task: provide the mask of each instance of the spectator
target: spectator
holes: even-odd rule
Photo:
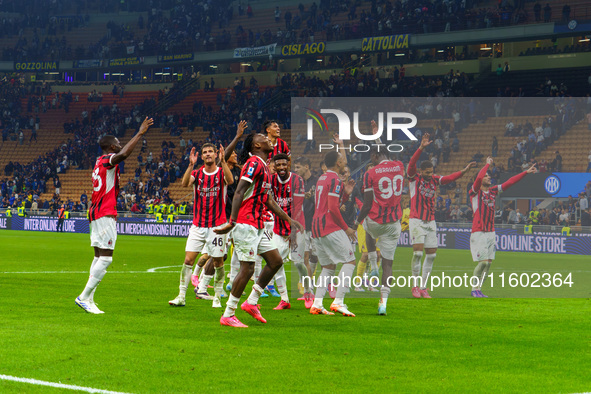
[[[544,10],[544,22],[546,23],[550,22],[551,17],[552,9],[549,4],[550,3],[547,3],[543,10]]]
[[[570,214],[564,209],[563,208],[559,217],[559,224],[563,226],[565,226],[569,224],[569,220]]]
[[[591,226],[591,210],[589,209],[585,210],[584,209],[581,213],[581,226]]]
[[[579,198],[579,207],[581,211],[586,211],[589,207],[589,203],[587,198],[585,194],[584,193],[580,193]]]
[[[541,10],[542,8],[539,2],[536,2],[536,3],[533,8],[534,12],[535,20],[537,22],[541,22]]]

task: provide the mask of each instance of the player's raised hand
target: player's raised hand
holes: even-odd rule
[[[221,163],[225,162],[225,150],[223,146],[223,145],[220,144],[220,147],[218,153],[218,157]]]
[[[472,162],[470,162],[462,171],[462,173],[466,173],[469,169],[476,167],[477,167],[477,163],[474,161]]]
[[[195,165],[197,162],[199,153],[197,152],[195,147],[194,146],[191,150],[189,158],[191,165]]]
[[[493,158],[489,156],[488,158],[487,156],[486,163],[486,164],[491,165],[495,164],[494,163],[494,162]]]
[[[525,172],[529,174],[535,173],[537,172],[536,165],[536,163],[535,163]]]
[[[422,137],[420,148],[423,149],[427,146],[431,144],[434,141],[430,141],[430,135],[429,133],[425,133]]]
[[[338,133],[333,133],[333,142],[337,144],[338,145],[342,145],[343,143],[343,141],[338,137]]]
[[[214,229],[214,232],[221,235],[229,233],[233,228],[234,228],[235,224],[234,222],[228,222],[225,226],[220,228]]]
[[[139,130],[139,134],[142,135],[146,133],[149,127],[153,125],[154,122],[152,118],[148,118],[147,115],[145,119],[142,123]]]
[[[344,187],[344,190],[347,195],[351,195],[353,192],[356,183],[353,179],[349,179],[349,180]]]
[[[241,138],[245,131],[248,126],[246,120],[241,120],[243,121],[240,121],[237,127],[237,137],[240,138]]]

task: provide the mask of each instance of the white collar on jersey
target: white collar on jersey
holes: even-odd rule
[[[325,172],[328,172],[326,173],[331,172],[338,175],[335,171],[331,170],[326,169],[328,170]]]
[[[267,163],[261,158],[257,155],[254,155],[250,153],[248,154],[252,157],[255,157],[259,159],[266,167],[267,165]]]
[[[285,184],[289,182],[291,178],[292,174],[290,171],[289,177],[284,181],[281,180],[281,178],[277,173],[278,182],[282,184]]]
[[[207,175],[214,175],[218,173],[219,169],[219,167],[216,167],[216,170],[214,172],[210,173],[208,173],[205,169],[205,167],[203,167],[203,173]]]

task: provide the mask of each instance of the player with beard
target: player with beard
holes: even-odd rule
[[[300,222],[304,221],[303,207],[304,193],[304,182],[302,178],[289,170],[289,157],[284,154],[277,154],[273,158],[276,173],[272,177],[272,189],[277,203],[289,216]],[[273,230],[274,234],[273,238],[284,261],[288,259],[293,262],[301,276],[309,275],[304,263],[304,232],[293,233],[290,224],[278,218],[274,224]],[[290,307],[287,291],[286,278],[283,266],[275,276],[277,287],[283,301],[274,309],[289,309]],[[313,300],[311,296],[312,291],[308,282],[305,287],[304,301],[307,309],[311,307]]]
[[[241,305],[241,309],[261,322],[266,323],[260,312],[257,302],[264,289],[284,263],[277,249],[271,242],[271,235],[266,233],[264,229],[264,207],[266,207],[278,217],[301,231],[303,227],[300,223],[290,218],[277,204],[271,194],[271,180],[266,161],[273,147],[267,137],[262,134],[251,134],[246,139],[239,160],[245,163],[242,169],[240,180],[233,199],[231,216],[226,226],[214,231],[219,234],[225,234],[231,231],[234,239],[234,245],[240,261],[240,270],[234,281],[224,314],[220,320],[220,324],[235,327],[247,327],[236,318],[235,313],[241,295],[254,271],[254,266],[257,254],[261,254],[267,263],[260,273],[257,283],[253,285],[252,292],[246,301]]]
[[[193,146],[189,158],[190,163],[182,179],[183,187],[194,187],[193,224],[190,229],[185,250],[185,260],[181,272],[178,297],[168,302],[173,306],[184,306],[186,291],[191,279],[192,268],[198,255],[202,252],[213,259],[213,267],[206,267],[196,295],[197,298],[210,300],[213,298],[207,294],[207,288],[215,273],[213,307],[217,308],[221,307],[220,297],[223,290],[224,274],[224,255],[226,251],[226,235],[215,234],[213,230],[226,222],[226,213],[225,209],[226,197],[226,185],[234,183],[233,176],[225,161],[224,149],[221,145],[218,153],[213,144],[207,143],[201,147],[201,153],[204,164],[199,170],[193,170],[198,158],[198,154]],[[221,168],[216,165],[216,155],[220,162]]]
[[[411,262],[412,276],[418,279],[421,272],[421,261],[424,249],[426,254],[422,269],[421,282],[419,286],[415,285],[412,289],[412,295],[416,298],[431,298],[426,287],[433,265],[437,249],[436,223],[434,218],[435,210],[435,197],[437,186],[450,183],[460,178],[471,168],[477,166],[476,162],[471,162],[462,170],[446,176],[433,175],[433,163],[429,160],[424,160],[419,167],[421,172],[417,173],[416,164],[425,148],[431,143],[429,134],[425,133],[422,138],[421,144],[410,160],[407,170],[409,181],[410,203],[410,211],[409,228],[410,242],[413,247],[413,256]]]
[[[233,177],[233,183],[227,185],[226,213],[226,217],[229,218],[231,214],[231,207],[234,194],[239,181],[241,168],[237,160],[237,156],[235,149],[238,143],[241,139],[248,126],[247,121],[243,120],[238,123],[236,135],[230,143],[225,149],[224,157],[227,165]],[[192,278],[192,282],[197,292],[198,281],[199,275],[202,269],[208,261],[208,256],[204,254],[200,258],[194,270]],[[239,266],[237,258],[233,252],[233,248],[226,248],[228,250],[232,249],[232,253],[230,275],[230,280],[226,288],[229,292],[234,278],[238,271]],[[228,237],[228,242],[231,242],[231,233]]]
[[[494,164],[493,158],[488,157],[485,165],[478,174],[469,193],[471,205],[474,212],[473,219],[472,231],[470,239],[470,248],[473,260],[477,265],[475,268],[473,275],[479,279],[477,286],[473,286],[471,293],[472,297],[483,298],[489,297],[482,293],[481,288],[486,279],[493,260],[495,259],[496,244],[496,240],[494,224],[495,210],[495,201],[497,196],[504,191],[521,180],[528,174],[536,172],[535,164],[531,166],[528,170],[512,177],[500,185],[491,185],[491,177],[488,171],[490,166]]]
[[[386,315],[387,302],[391,290],[388,284],[388,278],[392,277],[392,265],[401,230],[400,220],[402,216],[401,199],[404,183],[404,166],[402,162],[390,159],[385,151],[371,153],[371,160],[374,166],[364,174],[364,203],[355,223],[355,228],[361,222],[369,239],[367,243],[369,260],[377,263],[377,251],[376,246],[380,248],[382,259],[381,297],[378,309],[378,315]]]

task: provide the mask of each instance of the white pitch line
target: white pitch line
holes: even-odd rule
[[[115,394],[127,394],[125,393],[112,391],[92,388],[87,387],[50,382],[33,379],[26,378],[22,378],[6,375],[0,374],[0,379],[22,383],[26,383],[36,385],[67,389],[71,390],[82,391],[90,393]]]

